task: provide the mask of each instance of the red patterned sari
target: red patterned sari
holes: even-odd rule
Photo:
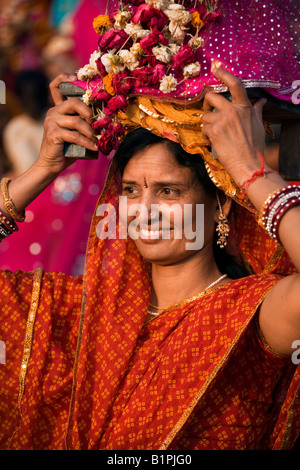
[[[235,239],[235,244],[243,248],[243,254],[257,273],[208,290],[183,301],[147,323],[147,310],[150,294],[149,271],[131,239],[99,239],[100,216],[95,215],[91,228],[84,276],[76,278],[56,273],[1,273],[1,307],[0,338],[6,344],[6,364],[0,364],[0,440],[2,449],[286,449],[292,447],[300,431],[299,366],[293,365],[290,357],[281,357],[270,350],[260,335],[256,320],[260,305],[269,291],[281,278],[274,270],[282,274],[288,274],[286,258],[280,258],[280,249],[267,239],[261,246],[253,234],[253,222],[246,223],[245,236]],[[112,204],[118,210],[118,192],[113,177],[109,176],[107,184],[100,201]],[[252,238],[257,244],[247,257],[247,248]],[[243,221],[239,213],[238,226]],[[255,255],[258,250],[261,255],[259,260]],[[265,235],[260,234],[260,244]]]

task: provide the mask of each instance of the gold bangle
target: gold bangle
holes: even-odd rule
[[[1,183],[1,192],[3,201],[5,208],[13,220],[20,222],[24,222],[25,218],[25,210],[21,215],[17,212],[13,202],[10,198],[8,192],[8,185],[11,181],[11,179],[9,178],[2,178]]]

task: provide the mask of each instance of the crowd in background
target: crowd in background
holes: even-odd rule
[[[89,61],[90,54],[97,48],[97,37],[92,25],[94,18],[105,11],[106,0],[1,0],[0,9],[0,79],[5,83],[6,89],[5,104],[0,104],[0,177],[5,176],[12,178],[25,171],[37,159],[43,133],[43,121],[48,108],[53,105],[49,91],[49,83],[60,73],[72,73]],[[18,269],[31,270],[41,267],[49,271],[60,271],[75,275],[82,273],[90,220],[98,197],[104,182],[109,159],[102,156],[96,161],[78,161],[67,170],[35,201],[27,209],[25,222],[21,225],[18,233],[2,242],[0,246],[0,269]]]

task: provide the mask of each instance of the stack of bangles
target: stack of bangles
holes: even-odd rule
[[[277,190],[270,195],[265,202],[260,212],[259,219],[260,225],[264,227],[268,233],[270,237],[276,240],[277,243],[280,243],[278,232],[280,222],[283,216],[292,208],[300,204],[300,186],[294,185],[288,185],[287,187]]]
[[[14,232],[19,230],[17,225],[14,221],[23,222],[25,219],[25,213],[21,214],[17,212],[13,202],[10,198],[8,192],[8,184],[12,181],[8,178],[2,178],[0,186],[1,186],[1,190],[2,198],[5,209],[9,215],[11,219],[9,219],[0,209],[0,242],[5,238],[9,236]]]

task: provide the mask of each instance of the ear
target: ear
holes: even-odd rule
[[[216,197],[216,206],[215,208],[214,219],[217,224],[219,221],[220,210],[220,206],[223,213],[226,217],[228,217],[231,209],[232,203],[232,199],[228,196],[224,194],[224,192],[217,190]]]

